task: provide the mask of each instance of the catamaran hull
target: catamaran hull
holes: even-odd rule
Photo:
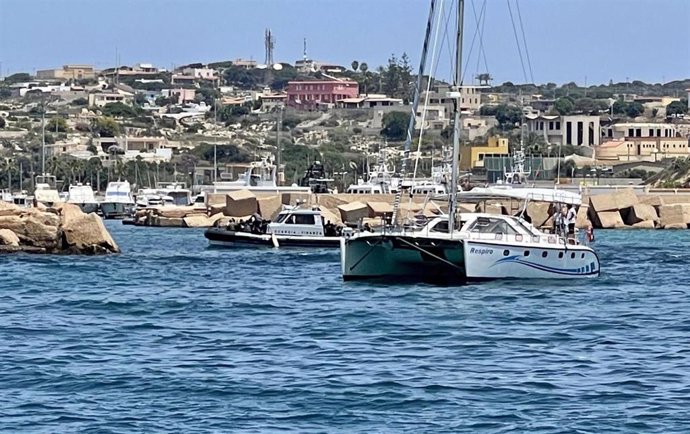
[[[224,247],[258,246],[271,247],[292,247],[315,248],[337,248],[340,244],[340,237],[287,236],[279,235],[274,237],[269,234],[254,234],[246,232],[238,232],[220,228],[209,228],[204,234],[211,246]]]
[[[399,235],[379,235],[377,236],[363,236],[351,238],[344,238],[341,242],[341,272],[344,280],[360,280],[384,278],[388,279],[439,282],[465,281],[463,241],[459,240],[448,240],[421,238]]]
[[[105,219],[110,219],[123,218],[129,216],[133,211],[135,205],[133,203],[115,202],[102,202],[100,205],[101,211]]]
[[[558,245],[553,247],[516,245],[502,244],[498,242],[478,242],[466,240],[464,246],[465,266],[467,278],[472,280],[477,279],[525,278],[532,279],[577,279],[598,277],[600,270],[599,260],[595,252],[587,247]]]

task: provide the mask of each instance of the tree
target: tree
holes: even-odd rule
[[[61,117],[53,117],[47,122],[45,127],[47,131],[55,132],[53,131],[62,132],[68,132],[69,128],[68,129],[67,123],[65,119]]]
[[[139,114],[138,110],[128,105],[121,102],[116,102],[114,103],[109,103],[104,106],[102,110],[103,115],[111,117],[134,117]]]
[[[671,116],[685,114],[689,111],[688,110],[687,101],[683,102],[684,101],[674,101],[666,106],[666,115]]]
[[[353,60],[351,64],[352,69],[356,72],[358,70],[359,66],[359,62],[357,60]]]
[[[637,102],[634,102],[627,104],[625,110],[625,114],[629,117],[633,118],[639,116],[643,113],[644,113],[644,107],[641,103]]]
[[[27,73],[16,73],[9,76],[5,77],[4,82],[6,84],[12,84],[24,82],[31,81],[31,75]]]
[[[365,95],[368,95],[368,80],[369,78],[368,65],[366,62],[362,62],[359,66],[359,70],[363,75],[364,87],[364,91]]]
[[[99,137],[115,137],[120,134],[120,125],[113,119],[109,117],[99,117],[95,122],[93,130],[95,134]]]
[[[404,140],[406,138],[407,128],[409,121],[409,116],[406,112],[392,111],[394,112],[389,112],[384,115],[382,120],[383,128],[380,133],[389,140],[398,141]]]
[[[586,113],[590,113],[594,112],[598,110],[598,105],[596,101],[591,98],[585,97],[577,99],[574,103],[574,110],[578,112]]]
[[[388,60],[388,65],[383,74],[383,90],[387,95],[395,97],[398,93],[400,87],[401,79],[398,61],[397,57],[393,54]]]
[[[574,106],[572,100],[568,98],[563,97],[557,99],[554,104],[555,110],[561,115],[567,115],[573,112]]]

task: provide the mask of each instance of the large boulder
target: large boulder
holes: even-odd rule
[[[542,202],[529,202],[527,206],[526,214],[531,220],[532,225],[538,228],[543,226],[549,218],[551,209],[551,204]]]
[[[324,223],[328,223],[329,222],[333,224],[342,224],[342,220],[338,213],[334,212],[330,209],[323,206],[318,207],[321,212]]]
[[[655,221],[651,220],[644,220],[646,221],[641,221],[631,225],[632,228],[641,229],[655,229],[656,225]]]
[[[223,193],[207,193],[205,199],[205,204],[208,206],[218,206],[225,207],[227,200],[227,194]]]
[[[265,196],[257,198],[257,206],[258,212],[263,219],[270,220],[274,220],[283,208],[282,200],[280,196]]]
[[[21,216],[8,216],[0,217],[0,229],[8,229],[15,233],[19,239],[21,245],[43,248],[49,251],[57,251],[59,244],[58,227],[44,224],[43,222],[31,214],[25,214]]]
[[[258,209],[257,206],[257,197],[250,191],[245,189],[231,192],[227,194],[226,201],[226,205],[224,213],[227,216],[238,217],[256,214]]]
[[[632,225],[642,222],[646,221],[650,221],[654,222],[659,220],[656,209],[652,205],[641,203],[639,203],[627,209],[625,220],[627,224]]]
[[[70,252],[88,254],[119,253],[119,248],[106,229],[100,217],[93,213],[87,214],[82,213],[82,217],[69,220],[62,225],[63,237],[63,249]]]
[[[690,224],[690,205],[682,204],[677,204],[673,205],[663,205],[659,207],[660,226],[665,229],[678,228],[683,227],[687,228],[688,224]]]
[[[193,207],[194,206],[162,206],[164,207],[155,208],[155,213],[161,217],[167,218],[171,218],[180,219],[190,215],[194,215],[205,214],[206,210]]]
[[[201,215],[194,215],[188,216],[183,219],[185,226],[189,228],[197,228],[212,227],[216,221],[222,217],[222,214],[217,214],[211,217],[205,215],[199,214]]]
[[[391,216],[393,212],[393,204],[386,202],[372,201],[367,202],[368,212],[368,217],[373,218],[378,218],[382,217]]]
[[[281,198],[282,204],[294,206],[294,205],[306,203],[311,203],[311,193],[303,192],[305,193],[282,193]]]
[[[602,212],[597,212],[595,221],[593,222],[596,227],[604,229],[622,228],[626,226],[622,219],[621,214],[617,211],[604,211]]]
[[[357,201],[354,202],[340,205],[337,207],[339,211],[343,222],[352,224],[357,223],[364,218],[368,218],[369,212],[369,208],[364,203]]]
[[[21,215],[25,208],[21,208],[11,203],[0,200],[0,217],[5,216],[17,216]]]
[[[180,217],[181,218],[175,217],[162,217],[160,216],[153,219],[153,226],[162,227],[186,227],[184,218]]]
[[[589,218],[589,205],[581,204],[577,212],[576,219],[576,228],[585,229],[592,225],[591,221]]]
[[[629,208],[639,203],[639,199],[632,189],[623,189],[625,190],[620,190],[612,194],[615,203],[618,210],[622,210],[626,208]]]
[[[0,229],[0,245],[18,247],[20,241],[17,235],[12,231],[8,229]]]

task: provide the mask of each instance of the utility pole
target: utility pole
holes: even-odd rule
[[[280,135],[280,131],[282,126],[283,110],[283,106],[281,105],[278,112],[278,118],[276,130],[276,141],[277,153],[276,164],[278,176],[277,183],[279,186],[281,183],[280,175],[281,161],[281,154]]]

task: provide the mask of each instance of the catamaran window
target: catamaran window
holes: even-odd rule
[[[447,221],[442,221],[438,223],[430,230],[433,232],[435,232],[448,233],[449,229],[449,222]]]
[[[493,234],[497,233],[514,235],[518,233],[513,227],[508,224],[506,220],[497,218],[488,217],[479,217],[475,222],[470,225],[469,230],[476,233],[489,233]]]

